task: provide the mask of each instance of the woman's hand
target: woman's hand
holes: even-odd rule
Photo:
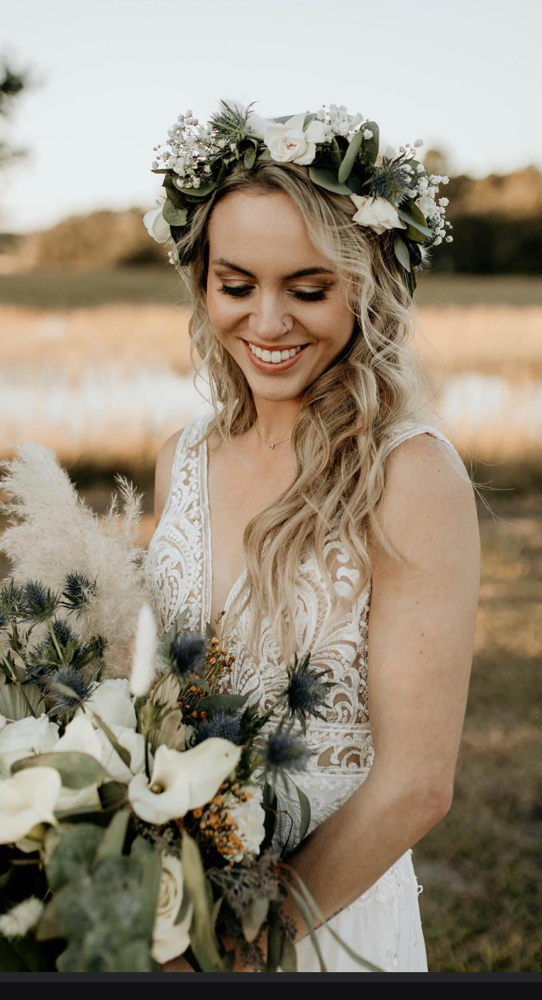
[[[190,965],[183,955],[181,955],[169,961],[162,966],[162,971],[168,973],[190,972],[194,973],[196,970]]]
[[[183,954],[169,961],[162,966],[162,970],[167,973],[194,972],[196,971],[188,962]],[[252,973],[256,971],[252,966],[244,964],[238,952],[237,951],[231,972],[242,973]],[[221,938],[223,944],[228,952],[235,950],[236,946],[236,940],[228,935],[223,935]],[[264,931],[259,942],[265,957],[267,952],[267,936]]]

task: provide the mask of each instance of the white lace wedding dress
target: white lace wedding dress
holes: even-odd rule
[[[292,776],[311,801],[310,831],[346,801],[369,773],[374,755],[367,701],[367,648],[371,583],[346,616],[332,622],[329,615],[330,598],[315,560],[311,556],[300,564],[296,620],[299,658],[311,649],[311,668],[329,668],[334,685],[327,693],[326,721],[310,718],[305,739],[313,752],[308,768]],[[173,464],[170,491],[158,525],[148,547],[146,562],[147,585],[158,621],[165,632],[188,606],[184,629],[203,632],[210,619],[212,573],[206,442],[196,445],[213,413],[194,418],[185,428],[178,441]],[[358,953],[387,972],[428,971],[418,898],[423,886],[417,884],[410,849],[360,897],[328,922]],[[226,601],[226,613],[215,628],[218,635],[228,636],[228,651],[236,654],[235,667],[227,689],[248,695],[248,702],[266,710],[287,681],[286,669],[272,632],[262,623],[259,660],[250,660],[244,652],[248,607],[231,632],[228,623],[228,610],[243,581],[246,569],[235,583]],[[280,785],[276,788],[280,813],[275,839],[281,845],[289,839],[289,850],[298,843],[300,812],[297,796],[286,797]],[[328,972],[367,971],[346,953],[323,926],[316,931]],[[334,578],[336,588],[346,594],[356,572],[339,548],[329,541],[327,555],[335,551]],[[453,446],[442,433],[429,425],[411,422],[401,424],[388,444],[388,450],[412,435],[427,432]],[[297,944],[298,972],[321,970],[309,936]]]

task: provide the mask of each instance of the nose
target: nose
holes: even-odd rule
[[[280,296],[260,294],[249,317],[249,329],[254,338],[270,344],[273,340],[280,338],[293,328],[294,322],[292,318],[284,313],[284,305]]]

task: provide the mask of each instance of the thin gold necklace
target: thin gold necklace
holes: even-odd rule
[[[262,441],[268,445],[271,450],[273,450],[276,446],[277,445],[284,442],[285,441],[290,439],[291,435],[287,438],[286,438],[281,441],[275,443],[271,443],[267,441],[263,438],[258,430],[258,428],[254,425],[257,433]]]

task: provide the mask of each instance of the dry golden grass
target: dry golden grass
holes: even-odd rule
[[[50,361],[75,374],[90,363],[120,362],[130,369],[154,362],[170,363],[180,373],[190,373],[188,326],[189,310],[183,306],[118,303],[53,312],[24,306],[0,304],[0,328],[2,332],[1,360],[3,364],[32,364]],[[508,378],[542,378],[542,306],[468,305],[449,304],[444,306],[420,306],[415,316],[421,333],[415,343],[431,368],[440,375],[444,367],[447,372],[477,371],[483,374],[498,374]]]
[[[449,304],[443,307],[426,305],[418,308],[416,319],[422,335],[416,338],[417,346],[431,368],[441,371],[443,364],[448,372],[476,371],[482,374],[497,374],[513,380],[542,378],[542,307],[480,304],[467,306]]]

